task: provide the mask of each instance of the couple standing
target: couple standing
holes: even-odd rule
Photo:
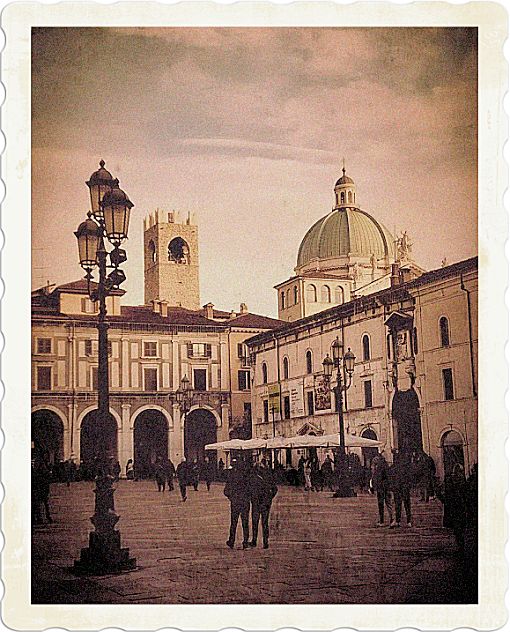
[[[253,466],[248,462],[234,461],[228,476],[224,491],[231,504],[231,517],[229,538],[226,543],[229,548],[234,548],[237,525],[240,516],[243,530],[243,549],[257,546],[259,520],[262,519],[263,546],[266,550],[269,545],[269,518],[272,501],[278,490],[273,474],[267,465],[267,461],[263,459],[261,464]],[[249,542],[249,521],[250,503],[252,511],[252,540]]]

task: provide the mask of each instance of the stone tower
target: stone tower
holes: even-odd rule
[[[144,272],[145,288],[144,299],[146,304],[156,300],[167,301],[169,306],[179,306],[196,311],[200,308],[199,275],[198,226],[192,223],[189,214],[186,220],[182,221],[176,212],[165,212],[158,209],[144,219]]]

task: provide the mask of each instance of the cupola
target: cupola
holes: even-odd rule
[[[342,169],[343,174],[337,181],[334,188],[335,196],[335,205],[334,209],[349,208],[359,208],[356,198],[356,190],[354,180],[346,175],[345,165]]]

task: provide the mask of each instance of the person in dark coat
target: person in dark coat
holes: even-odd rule
[[[390,479],[394,497],[395,509],[396,526],[399,527],[401,522],[402,503],[404,506],[408,528],[412,526],[411,503],[412,475],[410,457],[405,453],[394,452],[394,462],[390,470]]]
[[[428,477],[428,497],[431,499],[435,499],[436,477],[436,466],[433,458],[429,455],[425,455],[427,465]]]
[[[114,481],[119,481],[120,478],[121,468],[120,462],[117,460],[114,464],[112,474],[114,478]]]
[[[155,478],[157,483],[158,491],[161,492],[165,492],[166,480],[166,474],[163,462],[160,456],[155,463],[154,472]]]
[[[224,478],[225,464],[222,458],[220,458],[218,464],[218,479],[223,482]]]
[[[227,481],[224,490],[224,495],[230,500],[231,508],[231,514],[229,538],[226,543],[229,548],[234,549],[237,526],[239,517],[241,517],[242,528],[243,532],[243,550],[249,547],[249,516],[251,496],[250,479],[250,473],[248,464],[241,462],[233,461],[232,468],[228,473]]]
[[[463,467],[460,463],[456,463],[450,475],[445,476],[444,487],[444,493],[439,496],[444,505],[443,522],[443,526],[447,528],[452,529],[460,552],[464,553],[464,533],[466,528],[468,508],[467,503],[467,486]]]
[[[166,459],[164,467],[165,475],[168,485],[168,490],[169,492],[174,490],[174,484],[173,480],[176,473],[175,467],[173,463],[170,459]]]
[[[211,481],[212,481],[214,477],[214,465],[210,461],[209,457],[205,457],[202,469],[202,474],[206,484],[208,493],[210,490]]]
[[[51,475],[51,471],[44,461],[39,461],[35,463],[32,473],[32,491],[34,503],[33,508],[35,512],[33,519],[35,523],[43,522],[42,509],[44,507],[46,521],[51,524],[53,521],[50,513],[49,502]]]
[[[312,491],[318,492],[323,490],[323,484],[321,471],[319,462],[317,456],[311,460],[311,485]]]
[[[252,548],[257,546],[259,519],[262,518],[263,548],[267,549],[269,546],[269,520],[272,501],[277,494],[278,488],[273,474],[267,465],[267,461],[263,459],[260,466],[252,467],[250,478],[250,494],[252,510],[252,539],[249,544]]]
[[[298,462],[298,472],[299,480],[301,485],[305,485],[305,481],[304,470],[306,460],[302,454]]]
[[[194,459],[191,465],[190,472],[191,478],[191,482],[195,491],[198,491],[199,482],[200,478],[200,469],[198,464],[197,459]]]
[[[188,472],[188,465],[186,459],[182,458],[181,462],[177,467],[176,474],[179,484],[180,491],[183,503],[187,500],[187,494]]]
[[[127,462],[125,470],[127,480],[133,480],[134,478],[134,469],[133,460],[129,459]]]
[[[390,488],[389,468],[387,462],[382,454],[378,454],[372,461],[372,486],[377,495],[379,516],[379,521],[376,525],[380,527],[384,526],[384,506],[386,506],[389,516],[390,524],[390,528],[394,528],[396,524],[394,521],[392,496]]]
[[[332,493],[333,489],[333,462],[329,454],[328,454],[325,460],[322,465],[321,469],[323,486],[326,486]]]

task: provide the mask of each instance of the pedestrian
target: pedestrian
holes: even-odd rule
[[[277,494],[278,488],[274,477],[268,466],[266,459],[263,459],[260,465],[252,468],[250,478],[250,493],[252,512],[252,538],[249,544],[252,548],[257,546],[259,520],[261,517],[263,540],[263,549],[269,548],[269,520],[272,501]]]
[[[443,520],[443,526],[453,530],[456,542],[460,553],[464,554],[464,544],[468,510],[467,502],[468,492],[463,466],[459,463],[455,463],[451,473],[445,476],[444,487],[444,495],[439,491],[439,498],[443,503],[444,507]]]
[[[202,470],[203,479],[205,480],[208,493],[210,490],[210,486],[214,476],[214,467],[212,462],[211,464],[209,457],[205,457]]]
[[[230,528],[229,537],[226,543],[229,548],[234,549],[237,526],[239,517],[241,517],[242,528],[243,532],[243,550],[249,547],[249,529],[250,493],[250,474],[248,464],[234,460],[231,468],[228,473],[226,484],[224,490],[224,495],[230,500],[231,510]]]
[[[333,489],[333,462],[329,454],[326,457],[326,458],[321,467],[322,477],[323,486],[326,486],[332,493]]]
[[[312,489],[311,476],[312,467],[311,469],[311,463],[309,459],[307,459],[304,464],[303,470],[304,480],[304,485],[305,491],[309,491]]]
[[[127,462],[125,470],[127,480],[133,480],[134,478],[134,470],[133,459],[129,459]]]
[[[43,522],[42,510],[44,507],[45,518],[48,523],[53,523],[50,511],[49,502],[51,475],[51,471],[48,465],[42,460],[38,460],[34,466],[32,481],[34,496],[34,505],[35,511],[34,522],[39,523]]]
[[[194,459],[191,466],[191,480],[194,490],[194,491],[198,491],[199,482],[200,478],[200,469],[198,464],[197,459]]]
[[[176,470],[176,474],[179,484],[180,491],[182,500],[184,503],[187,499],[187,494],[188,472],[188,465],[186,460],[187,459],[183,457]]]
[[[311,461],[311,469],[310,478],[312,491],[318,492],[323,490],[323,485],[321,471],[319,462],[317,457],[313,457]]]
[[[404,506],[407,526],[412,527],[411,504],[412,476],[410,459],[408,454],[404,452],[395,452],[393,465],[390,469],[390,481],[393,492],[395,507],[395,511],[396,527],[400,527],[401,521],[402,503]]]
[[[120,462],[117,460],[114,464],[112,474],[114,478],[114,481],[118,482],[120,478],[121,468]]]
[[[165,459],[164,469],[165,475],[168,485],[168,491],[170,492],[174,490],[174,485],[173,481],[176,471],[172,461],[169,459]]]
[[[65,470],[66,484],[68,488],[71,483],[76,480],[76,475],[77,467],[75,462],[72,457],[65,462]]]
[[[166,474],[164,466],[161,457],[158,457],[154,467],[154,475],[157,483],[158,491],[161,492],[165,492],[166,478]]]
[[[301,485],[305,485],[304,468],[306,461],[306,460],[302,454],[298,462],[298,471],[299,481]]]
[[[377,495],[379,516],[378,527],[384,527],[384,506],[386,506],[390,522],[390,528],[394,528],[396,524],[394,520],[392,496],[390,488],[389,469],[383,454],[380,453],[374,457],[372,464],[372,487]]]
[[[218,464],[218,479],[223,482],[224,478],[225,464],[222,458],[220,458]]]
[[[426,459],[428,474],[428,495],[430,499],[435,499],[436,477],[436,466],[434,460],[431,455],[426,455]]]

